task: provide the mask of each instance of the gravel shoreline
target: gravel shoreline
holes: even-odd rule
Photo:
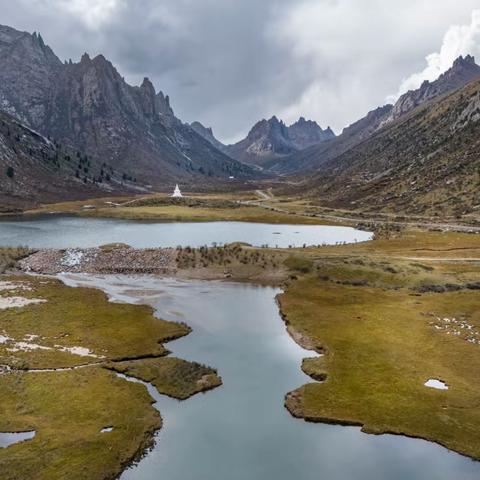
[[[126,246],[107,248],[103,247],[82,249],[80,248],[59,250],[55,249],[41,249],[19,262],[20,269],[26,272],[45,274],[72,273],[107,274],[172,274],[176,272],[176,262],[177,250],[170,248],[136,249]]]

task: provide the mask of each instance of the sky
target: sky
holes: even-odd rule
[[[213,128],[216,137],[227,143],[242,139],[258,120],[276,115],[288,124],[303,116],[317,121],[322,127],[331,126],[337,133],[376,107],[395,100],[401,93],[419,86],[424,79],[433,80],[450,67],[456,57],[470,53],[480,58],[480,7],[477,0],[140,0],[0,0],[0,23],[31,32],[38,31],[60,58],[78,61],[84,51],[93,56],[102,52],[113,63],[130,84],[139,84],[146,75],[158,89],[169,95],[176,115],[184,121],[199,121]]]

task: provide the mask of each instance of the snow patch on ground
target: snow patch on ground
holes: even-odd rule
[[[84,254],[82,251],[78,250],[67,250],[61,260],[61,264],[64,266],[68,267],[72,267],[76,266],[81,265]]]
[[[93,353],[90,349],[83,347],[76,346],[72,347],[67,347],[59,345],[55,345],[55,349],[56,348],[61,351],[70,353],[75,355],[88,357],[99,358],[104,358],[106,357],[99,356]]]
[[[429,379],[424,385],[427,387],[436,389],[441,390],[447,390],[449,389],[448,385],[444,382],[440,380],[436,379]]]
[[[24,336],[24,340],[30,342],[31,342],[39,338],[39,335],[31,334],[27,334]]]
[[[11,352],[29,352],[37,350],[56,350],[79,356],[97,358],[102,359],[106,357],[97,355],[87,348],[78,346],[68,347],[60,345],[54,345],[54,347],[48,347],[32,342],[39,338],[39,335],[31,334],[25,335],[23,341],[18,342],[7,335],[4,330],[0,336],[0,345],[6,345],[6,351]]]
[[[0,297],[0,310],[12,308],[20,308],[28,305],[45,303],[47,301],[43,299],[28,298],[20,297]]]
[[[0,291],[5,291],[18,290],[20,289],[26,291],[31,291],[32,289],[31,287],[23,283],[19,283],[4,281],[0,281]]]
[[[430,323],[436,331],[440,331],[448,335],[452,335],[460,338],[472,344],[480,345],[480,332],[475,325],[469,323],[466,318],[454,318],[434,316],[435,321]]]
[[[37,433],[34,431],[28,431],[26,432],[0,432],[0,448],[6,448],[17,443],[33,439]]]
[[[15,342],[11,348],[7,348],[7,351],[12,352],[24,351],[45,350],[52,350],[52,348],[50,347],[42,346],[37,344],[26,342]]]

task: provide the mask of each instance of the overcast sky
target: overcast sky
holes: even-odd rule
[[[257,120],[276,115],[289,123],[302,116],[316,120],[323,127],[329,125],[337,132],[372,109],[387,102],[406,89],[416,87],[425,79],[433,79],[446,69],[459,54],[476,53],[480,58],[480,11],[479,0],[138,0],[0,0],[0,23],[31,32],[38,31],[61,59],[78,61],[84,50],[93,55],[103,53],[132,84],[138,84],[148,75],[157,89],[169,94],[176,114],[184,121],[198,120],[214,129],[215,134],[223,141],[233,141],[243,137]]]

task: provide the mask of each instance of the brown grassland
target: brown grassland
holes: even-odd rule
[[[198,249],[182,249],[177,252],[177,275],[187,278],[216,278],[282,285],[285,292],[278,298],[281,312],[293,337],[301,344],[324,355],[304,361],[301,368],[314,380],[286,395],[286,405],[292,414],[310,421],[358,425],[371,434],[394,433],[424,438],[476,459],[480,459],[480,387],[477,380],[480,363],[480,235],[409,228],[382,231],[373,242],[325,247],[276,250],[245,245]],[[70,288],[52,279],[13,275],[2,277],[2,281],[26,283],[30,288],[12,292],[18,296],[46,299],[45,303],[0,311],[0,333],[20,342],[32,334],[39,336],[35,342],[50,349],[11,352],[11,342],[0,343],[0,364],[14,369],[1,377],[5,387],[0,394],[0,431],[37,430],[35,439],[0,450],[0,468],[5,478],[62,478],[66,471],[72,479],[114,478],[122,468],[148,446],[161,421],[144,387],[115,377],[114,370],[153,383],[161,393],[182,399],[221,384],[215,369],[169,357],[163,343],[189,333],[188,326],[155,319],[149,307],[112,304],[98,290]],[[240,220],[282,222],[299,223],[298,218],[319,221],[306,216],[273,212],[259,206],[242,205],[236,208],[167,206],[110,207],[107,213],[129,218]],[[10,268],[28,252],[21,250],[1,250],[0,267]],[[71,367],[92,363],[90,367],[62,372],[32,373],[25,369]],[[429,378],[445,381],[449,390],[434,390],[423,385]],[[65,349],[79,346],[87,348],[98,357],[83,358]],[[107,435],[98,433],[104,426],[115,426]],[[103,207],[87,214],[103,215]]]

